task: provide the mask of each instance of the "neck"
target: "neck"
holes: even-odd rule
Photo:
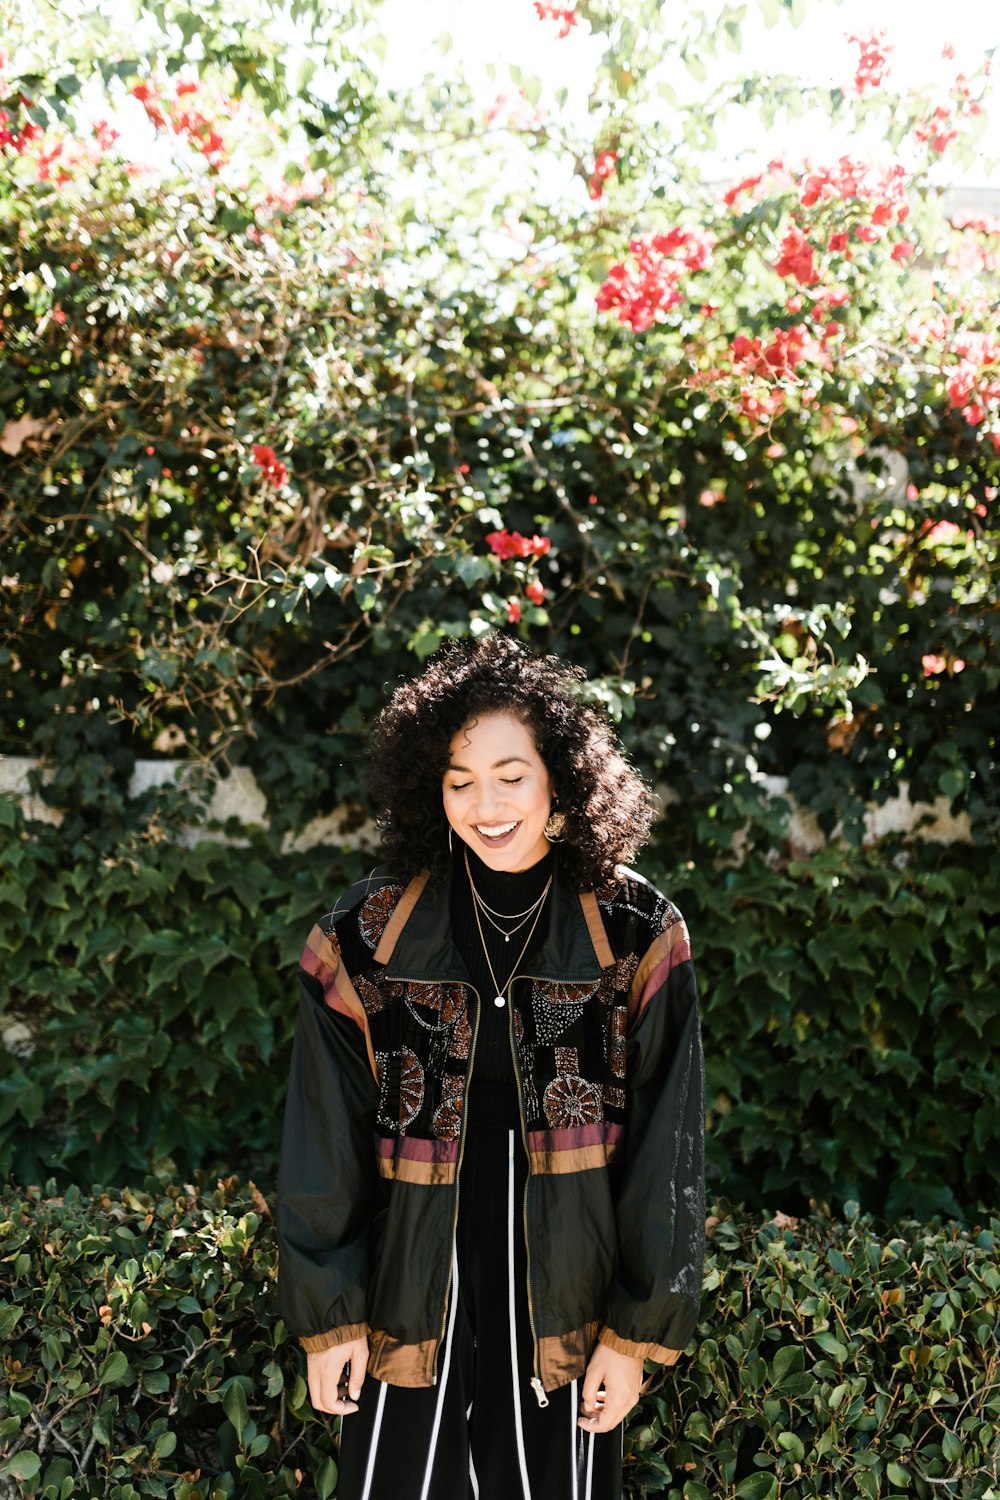
[[[553,852],[550,848],[540,859],[526,869],[514,871],[496,870],[487,865],[472,849],[467,847],[469,873],[478,891],[488,900],[495,897],[499,906],[513,909],[519,899],[522,906],[541,891],[552,872]]]

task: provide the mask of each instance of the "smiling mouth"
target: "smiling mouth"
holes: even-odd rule
[[[498,840],[503,838],[514,831],[520,825],[516,821],[494,825],[475,825],[477,833],[483,838],[489,840]]]

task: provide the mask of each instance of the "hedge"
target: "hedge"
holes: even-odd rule
[[[277,1319],[272,1300],[276,1248],[266,1202],[253,1185],[232,1178],[201,1187],[147,1183],[143,1190],[29,1190],[3,1199],[0,1322],[7,1382],[0,1396],[0,1495],[19,1493],[51,1499],[139,1500],[139,1496],[195,1500],[288,1495],[332,1497],[336,1489],[336,1423],[310,1410],[298,1347]],[[902,1223],[887,1232],[850,1204],[839,1219],[817,1210],[807,1219],[753,1216],[717,1204],[709,1221],[703,1299],[698,1337],[675,1369],[657,1373],[628,1426],[625,1474],[629,1496],[670,1491],[686,1500],[795,1500],[806,1496],[993,1497],[1000,1477],[1000,1351],[997,1334],[999,1220],[966,1230],[953,1223]]]
[[[965,1215],[1000,1202],[1000,1015],[995,977],[1000,956],[1000,897],[988,850],[906,850],[833,848],[803,863],[760,846],[741,864],[658,865],[654,855],[642,866],[680,905],[691,927],[703,997],[709,1092],[709,1161],[713,1189],[752,1207],[775,1200],[798,1212],[813,1198],[837,1203],[851,1197],[878,1212]],[[295,964],[308,926],[379,857],[324,849],[284,856],[264,837],[242,847],[133,839],[113,853],[75,849],[55,830],[26,825],[13,801],[0,798],[0,960],[4,976],[0,1062],[0,1175],[19,1182],[128,1181],[149,1174],[186,1180],[197,1170],[251,1173],[266,1182],[273,1169],[293,1021]]]

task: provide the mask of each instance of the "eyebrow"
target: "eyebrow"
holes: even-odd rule
[[[494,770],[502,768],[513,763],[520,763],[526,765],[531,765],[526,759],[515,755],[496,761],[490,769]],[[472,774],[469,768],[453,762],[447,766],[448,771],[455,771],[467,774]]]

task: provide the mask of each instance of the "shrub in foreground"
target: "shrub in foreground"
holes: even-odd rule
[[[229,1178],[212,1188],[179,1187],[51,1195],[36,1188],[8,1198],[0,1211],[0,1322],[5,1382],[0,1397],[0,1495],[117,1500],[336,1495],[336,1424],[310,1409],[298,1349],[273,1312],[274,1240],[265,1201],[254,1187]],[[886,1232],[860,1216],[759,1219],[718,1206],[710,1219],[699,1339],[676,1369],[657,1374],[630,1424],[626,1442],[626,1490],[632,1496],[669,1490],[687,1500],[961,1495],[989,1500],[999,1493],[998,1219],[981,1229],[908,1222]]]

